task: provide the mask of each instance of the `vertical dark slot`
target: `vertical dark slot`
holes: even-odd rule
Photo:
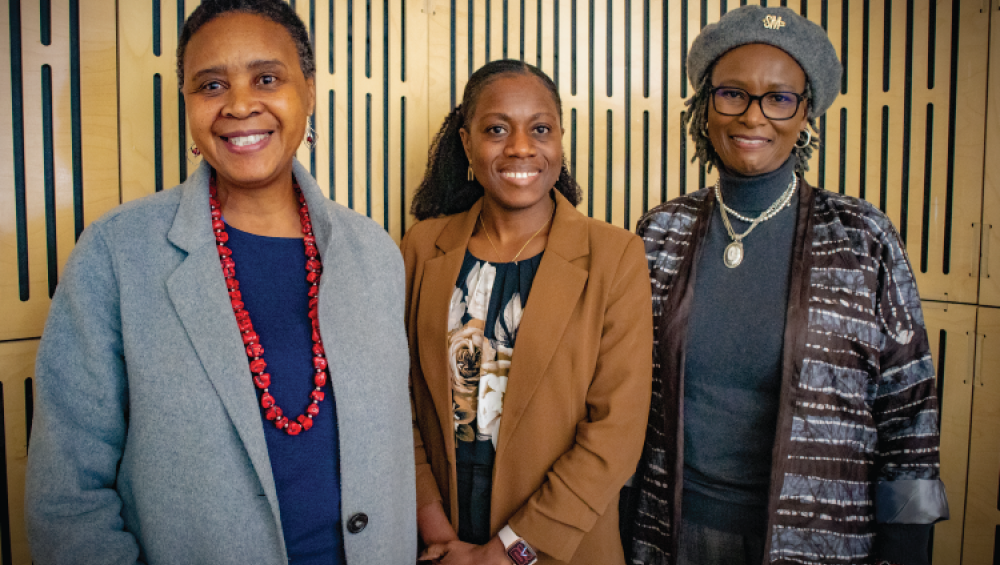
[[[51,0],[39,0],[40,30],[40,42],[46,46],[51,45]]]
[[[310,44],[315,54],[316,49],[316,25],[315,4],[316,0],[309,0],[309,28]],[[183,4],[183,0],[179,0],[179,5]]]
[[[949,274],[952,248],[954,200],[956,118],[958,102],[957,95],[960,18],[960,12],[961,4],[960,0],[952,0],[950,77],[949,86],[947,176],[946,184],[943,247],[943,274]]]
[[[728,7],[728,3],[727,0],[720,0],[720,16],[726,15]],[[804,3],[807,0],[803,0]]]
[[[188,156],[186,136],[186,112],[184,98],[182,94],[178,94],[178,112],[177,116],[178,122],[178,168],[180,181],[184,182],[188,175],[187,164],[188,166],[187,158]]]
[[[297,9],[296,8],[296,0],[290,0],[289,3],[293,10]]]
[[[474,28],[475,18],[474,16],[475,0],[469,0],[467,8],[468,12],[467,24],[468,44],[467,56],[468,62],[468,75],[470,78],[474,71],[474,55],[475,35]]]
[[[707,25],[708,13],[707,15],[708,7],[708,0],[701,0],[700,5],[700,29],[702,29]]]
[[[595,10],[595,0],[589,0],[588,25],[588,92],[589,96],[588,111],[588,126],[589,130],[588,141],[588,181],[587,185],[588,197],[588,216],[593,218],[594,165],[595,111],[594,107],[595,93],[595,27],[596,23]]]
[[[862,84],[860,120],[860,143],[859,196],[862,200],[867,198],[868,138],[868,102],[869,80],[870,15],[869,2],[863,2],[862,51]]]
[[[743,6],[747,5],[747,0],[740,0],[740,5]]]
[[[800,13],[803,17],[808,18],[808,0],[801,0],[800,5]]]
[[[606,95],[609,97],[613,96],[613,73],[614,69],[613,58],[613,15],[612,11],[613,7],[613,0],[607,0],[606,23]],[[628,33],[625,34],[625,43],[627,47],[630,42]],[[626,81],[629,79],[626,73]]]
[[[605,215],[605,222],[611,223],[612,219],[613,178],[613,118],[611,109],[606,111],[606,158]]]
[[[827,155],[826,134],[827,116],[825,114],[818,119],[820,141],[818,154],[818,185],[825,188],[826,178],[826,159]]]
[[[643,135],[642,158],[642,174],[643,214],[649,210],[649,168],[650,164],[649,155],[649,111],[643,111]]]
[[[2,408],[0,408],[0,503],[2,503],[2,511],[0,511],[0,559],[4,565],[12,564],[12,553],[10,525],[8,477],[7,473],[6,440],[5,420]],[[5,392],[2,383],[0,383],[0,407],[4,406],[3,401]],[[12,0],[12,4],[21,0]]]
[[[525,24],[524,26],[526,12],[525,11],[525,0],[520,0],[520,55],[519,60],[524,61],[525,55]]]
[[[542,68],[543,48],[543,2],[539,1],[537,5],[536,22],[537,20],[536,33],[536,65],[538,68]],[[556,27],[557,23],[556,21],[552,27]]]
[[[879,207],[882,212],[886,212],[887,204],[887,194],[889,147],[889,107],[885,104],[882,108],[881,125],[881,141],[880,192]]]
[[[571,128],[570,151],[570,172],[575,180],[577,177],[577,138],[578,140],[577,131],[577,109],[574,107],[571,111]]]
[[[684,98],[688,97],[687,81],[688,83],[686,64],[688,45],[688,2],[683,0],[680,4],[680,31],[681,35],[680,42],[681,46],[680,55],[681,77],[680,75],[681,97]],[[666,39],[666,26],[664,32],[664,45],[668,43]],[[666,80],[664,86],[664,93],[666,93]],[[664,60],[664,69],[668,66]]]
[[[883,38],[883,92],[888,92],[890,88],[890,83],[891,43],[892,19],[892,0],[884,0],[884,15]]]
[[[47,273],[49,297],[53,296],[58,280],[58,264],[56,222],[56,176],[54,160],[54,143],[52,97],[52,71],[50,65],[43,65],[41,69],[43,156],[43,167],[46,239],[47,249]]]
[[[162,81],[160,73],[156,73],[153,78],[154,118],[154,158],[155,192],[163,191],[163,151],[162,128]]]
[[[822,0],[821,7],[821,26],[825,31],[828,30],[829,9],[828,2],[830,0]],[[806,0],[802,1],[806,3]]]
[[[840,112],[840,129],[839,174],[839,194],[845,194],[846,190],[846,165],[847,143],[847,108],[842,108]]]
[[[908,213],[910,182],[911,143],[912,124],[913,60],[913,40],[914,0],[907,0],[906,30],[905,34],[903,120],[902,146],[900,222],[899,229],[901,238],[905,246],[907,241],[908,229]]]
[[[372,35],[372,11],[371,0],[367,0],[366,3],[366,25],[365,48],[365,75],[367,79],[372,77],[371,65]]]
[[[80,30],[79,0],[70,0],[69,4],[70,28],[70,73],[72,140],[73,202],[74,206],[74,220],[75,240],[78,240],[84,228],[83,168],[82,163],[82,128]]]
[[[927,89],[933,89],[935,85],[936,40],[936,28],[937,24],[936,15],[937,2],[928,2],[929,11],[928,22],[927,55],[928,61],[927,78]]]
[[[571,40],[571,60],[570,64],[571,76],[571,94],[575,96],[577,92],[577,32],[577,0],[571,0],[571,20],[570,24]]]
[[[684,196],[687,192],[687,163],[688,161],[686,156],[687,142],[687,138],[685,129],[682,125],[680,129],[680,137],[679,141],[680,145],[679,170],[680,194]],[[680,113],[679,123],[684,124],[685,111]]]
[[[698,187],[700,188],[706,186],[706,169],[705,164],[699,161],[698,165],[699,177]]]
[[[20,0],[10,0],[8,4],[11,77],[12,131],[14,170],[15,215],[17,240],[19,296],[21,301],[27,301],[30,296],[30,288],[27,237],[26,187],[25,172],[24,135],[23,83],[22,68]]]
[[[560,67],[560,16],[559,11],[560,1],[552,2],[553,10],[553,22],[552,26],[553,42],[553,66],[551,75],[556,86],[560,87],[560,75],[559,71]],[[539,1],[539,7],[543,2]]]
[[[491,0],[486,0],[485,10],[485,58],[486,62],[491,62],[491,40],[492,30],[491,15]]]
[[[643,12],[644,16],[643,21],[643,94],[644,98],[649,98],[650,86],[650,0],[643,0]]]
[[[354,44],[353,21],[354,17],[353,10],[354,1],[347,1],[346,6],[347,10],[347,45],[346,49],[347,71],[347,110],[346,114],[347,120],[347,185],[348,207],[354,209],[355,164],[354,159],[354,113],[353,50]],[[454,97],[454,88],[452,88],[452,97]]]
[[[390,184],[390,168],[389,164],[390,148],[389,134],[390,115],[389,111],[390,83],[389,79],[390,74],[389,39],[390,38],[389,23],[389,0],[383,0],[383,80],[384,84],[383,91],[383,131],[381,136],[383,140],[383,213],[384,227],[387,232],[390,226],[389,220],[390,198],[389,188]]]
[[[661,84],[661,113],[660,158],[660,202],[665,202],[667,198],[667,174],[669,170],[667,154],[669,140],[668,135],[669,108],[668,97],[662,94],[666,92],[668,81],[668,59],[670,38],[669,27],[669,10],[663,10],[662,18],[661,67],[660,78]]]
[[[450,7],[450,64],[450,108],[454,109],[457,105],[457,91],[456,76],[457,58],[456,51],[457,37],[456,39],[457,31],[456,0],[451,0]]]
[[[407,214],[406,199],[406,185],[407,167],[406,158],[407,152],[406,141],[407,131],[406,127],[407,121],[407,109],[406,104],[407,100],[404,95],[400,100],[400,186],[399,190],[400,212],[400,237],[405,236]]]
[[[848,52],[849,36],[849,0],[843,0],[842,6],[841,23],[841,45],[840,56],[842,64],[842,75],[841,94],[846,94],[848,87],[848,66],[849,56]],[[867,2],[864,4],[867,6]]]
[[[925,274],[928,269],[928,254],[931,211],[933,159],[933,128],[934,108],[933,104],[928,104],[926,111],[926,128],[925,139],[924,186],[922,218],[921,251],[920,270]]]
[[[26,438],[26,443],[30,446],[30,441],[33,419],[34,402],[33,401],[33,379],[29,377],[24,380],[25,392],[25,410]]]
[[[328,92],[328,129],[329,161],[328,165],[329,169],[329,199],[336,200],[336,106],[335,102],[336,98],[335,91],[331,89]]]
[[[937,390],[939,427],[941,422],[941,418],[943,414],[943,400],[945,385],[945,373],[947,345],[947,331],[943,329],[939,331],[939,337],[936,384]]]
[[[407,22],[406,18],[407,12],[407,3],[403,1],[400,5],[400,32],[399,36],[400,58],[400,80],[405,83],[407,79],[407,59],[406,55],[407,49]]]
[[[160,21],[161,17],[161,11],[160,0],[152,0],[152,29],[153,35],[152,42],[153,52],[154,56],[159,57],[161,54],[161,25]]]
[[[631,98],[629,94],[631,81],[632,57],[631,43],[629,39],[632,35],[631,0],[625,0],[625,82],[625,97],[624,136],[625,150],[624,173],[624,229],[628,230],[630,224],[631,190]],[[609,134],[608,147],[612,147],[613,140],[610,136],[611,125],[610,121],[611,113],[609,110]],[[610,178],[610,155],[609,151],[609,180]],[[610,5],[609,7],[609,21],[610,19]],[[609,28],[609,37],[611,32]]]
[[[997,525],[995,532],[995,542],[993,556],[993,565],[1000,565],[1000,525]],[[1000,501],[998,501],[998,506],[1000,506]]]
[[[503,14],[502,23],[502,55],[504,59],[508,58],[508,37],[509,11],[508,0],[503,0],[502,10]]]
[[[308,124],[313,127],[313,134],[312,132],[313,140],[312,147],[309,148],[310,160],[310,174],[315,178],[317,175],[317,155],[316,146],[318,142],[318,133],[316,129],[318,124],[316,117],[315,107],[314,110],[310,117]]]
[[[372,119],[372,95],[369,93],[365,95],[366,101],[365,153],[365,159],[366,205],[366,215],[372,219]]]
[[[332,31],[337,29],[336,22],[336,10],[337,0],[330,0],[329,13],[330,17],[329,26],[326,31],[326,39],[329,45],[327,49],[327,64],[330,70],[332,76],[336,67],[334,61],[334,56],[337,46],[336,37]],[[402,26],[403,30],[403,74],[404,72],[403,80],[406,80],[406,47],[406,4],[404,1],[402,10],[400,10],[403,14]]]

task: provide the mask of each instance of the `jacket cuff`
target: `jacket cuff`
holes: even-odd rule
[[[932,524],[949,518],[949,510],[943,483],[938,479],[916,479],[911,480],[879,481],[876,488],[876,519],[878,523],[891,524]]]

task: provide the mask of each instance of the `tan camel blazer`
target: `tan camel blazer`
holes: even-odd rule
[[[557,204],[549,239],[524,310],[510,369],[495,460],[490,524],[494,534],[507,524],[539,552],[541,564],[624,565],[618,527],[618,493],[635,469],[642,447],[651,392],[652,358],[652,324],[650,288],[642,241],[633,234],[581,214],[558,191],[552,191]],[[467,212],[421,222],[409,229],[402,244],[407,280],[406,314],[410,349],[418,507],[441,500],[454,526],[458,524],[455,470],[455,432],[446,338],[449,303],[481,207],[481,199]]]

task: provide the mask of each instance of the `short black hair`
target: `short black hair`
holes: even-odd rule
[[[486,86],[505,75],[531,75],[539,79],[550,93],[557,106],[561,123],[562,117],[562,104],[558,89],[552,80],[542,71],[536,67],[518,60],[502,59],[485,64],[472,75],[465,87],[462,102],[450,112],[436,136],[429,151],[428,164],[423,181],[416,191],[411,207],[411,213],[419,220],[467,211],[483,194],[483,187],[477,180],[467,181],[468,160],[461,140],[460,129],[467,126],[474,113],[479,98]],[[575,206],[581,201],[581,190],[569,172],[564,160],[555,188]]]
[[[178,85],[182,88],[184,81],[184,57],[187,45],[194,34],[204,25],[219,16],[234,12],[257,15],[279,24],[287,30],[296,46],[301,70],[307,79],[315,77],[315,58],[308,32],[304,24],[291,6],[280,0],[204,0],[186,20],[179,38],[176,52]]]

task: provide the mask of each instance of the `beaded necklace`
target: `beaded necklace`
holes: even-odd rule
[[[295,421],[289,420],[268,390],[272,376],[265,372],[267,365],[262,357],[264,352],[258,334],[254,331],[249,312],[244,308],[231,251],[226,245],[228,236],[217,197],[216,183],[214,175],[210,179],[210,203],[212,222],[217,248],[231,303],[242,337],[254,385],[261,390],[260,405],[266,419],[273,422],[276,428],[294,436],[313,427],[313,418],[319,414],[319,403],[324,400],[325,394],[322,390],[328,379],[328,363],[319,330],[317,305],[322,266],[305,199],[293,178],[293,186],[300,206],[299,212],[302,229],[307,271],[306,280],[311,284],[308,292],[309,302],[309,316],[312,331],[313,377],[314,389],[309,396],[310,401],[304,414],[299,415]]]

